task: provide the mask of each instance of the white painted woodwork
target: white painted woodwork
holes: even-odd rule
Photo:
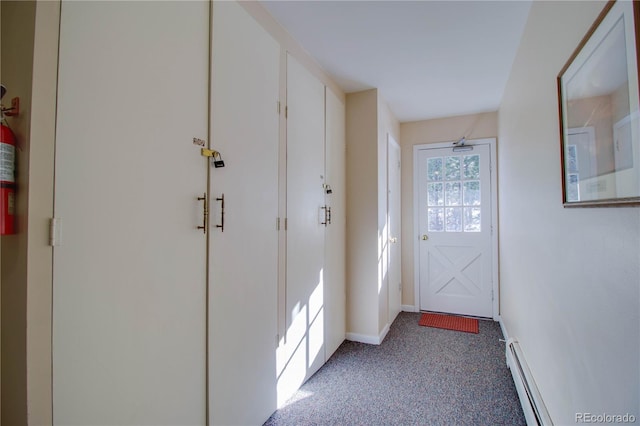
[[[326,205],[331,208],[331,223],[327,226],[325,234],[325,272],[324,276],[325,294],[325,344],[326,360],[330,357],[345,339],[346,329],[346,250],[345,246],[346,230],[346,173],[345,106],[332,91],[327,88],[325,97],[326,125],[326,151],[325,177],[326,183],[331,187],[332,193],[325,195]]]
[[[391,325],[401,310],[402,283],[401,282],[401,242],[400,240],[401,232],[401,154],[399,144],[388,133],[387,174],[387,234],[388,256],[388,266],[387,270],[389,291],[388,300],[388,305],[389,317],[388,324]]]
[[[493,318],[492,284],[492,208],[490,162],[490,146],[486,144],[479,144],[474,146],[472,151],[454,152],[452,147],[444,148],[420,149],[417,156],[418,197],[419,261],[420,309],[424,310]],[[432,232],[428,230],[427,221],[427,159],[437,157],[461,157],[460,162],[465,155],[480,155],[481,228],[480,232]],[[422,236],[429,237],[425,241]]]
[[[324,242],[325,226],[320,223],[324,220],[324,213],[321,208],[324,204],[324,127],[324,85],[289,54],[287,60],[287,106],[288,110],[287,127],[287,224],[286,255],[285,340],[278,350],[278,403],[282,402],[325,362],[324,332]]]
[[[221,152],[226,167],[211,169],[210,264],[209,326],[210,404],[212,424],[263,424],[276,408],[276,385],[277,281],[278,247],[276,221],[278,210],[278,143],[279,45],[237,2],[213,2],[212,110],[212,148]],[[221,203],[215,199],[225,194],[224,232],[215,226],[221,222]]]
[[[209,11],[207,2],[63,2],[61,13],[55,179],[55,214],[60,224],[60,243],[54,248],[53,311],[53,423],[63,425],[80,424],[159,425],[163,424],[202,425],[206,420],[205,328],[206,236],[195,227],[203,222],[202,203],[195,199],[206,191],[206,163],[191,138],[207,138],[207,112]]]

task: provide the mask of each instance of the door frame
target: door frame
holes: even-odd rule
[[[498,242],[498,220],[497,185],[497,142],[496,138],[484,138],[480,139],[467,140],[466,145],[470,146],[477,145],[489,145],[490,151],[490,176],[491,198],[491,224],[492,230],[491,234],[492,254],[492,294],[493,320],[499,320],[500,308]],[[414,218],[413,222],[414,238],[414,304],[416,312],[420,312],[420,265],[419,204],[417,201],[419,196],[418,167],[418,155],[421,150],[428,149],[451,148],[455,141],[448,142],[413,145],[413,202]]]

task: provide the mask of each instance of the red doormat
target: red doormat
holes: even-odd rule
[[[428,313],[423,313],[419,321],[419,325],[424,326],[459,331],[478,334],[479,332],[479,323],[477,319],[449,315]]]

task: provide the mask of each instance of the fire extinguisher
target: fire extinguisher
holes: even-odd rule
[[[15,234],[16,230],[15,223],[15,201],[16,189],[15,174],[16,152],[16,141],[12,131],[5,123],[3,112],[0,110],[0,235]],[[0,85],[1,95],[4,95],[6,88]]]

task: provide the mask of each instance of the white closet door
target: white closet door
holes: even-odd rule
[[[325,289],[325,331],[326,359],[330,357],[345,339],[346,327],[346,291],[345,287],[346,273],[345,257],[346,219],[346,174],[345,157],[346,153],[345,138],[345,105],[330,89],[326,89],[326,182],[330,187],[332,192],[325,195],[326,203],[331,209],[331,223],[326,227],[325,250],[325,260],[326,270],[324,279]]]
[[[202,203],[196,199],[206,191],[206,165],[192,137],[206,138],[208,106],[208,2],[63,2],[61,21],[55,178],[55,213],[60,223],[61,236],[54,250],[53,316],[53,407],[54,425],[117,425],[205,424],[205,327],[206,245],[204,233],[196,228],[203,218]]]
[[[401,282],[401,244],[400,240],[401,228],[401,154],[400,147],[390,134],[387,134],[387,207],[388,267],[387,271],[389,291],[388,305],[389,317],[388,322],[390,326],[401,310],[401,297],[402,293]]]
[[[324,363],[324,237],[325,225],[321,224],[324,218],[322,207],[324,203],[324,85],[291,56],[287,56],[287,105],[288,109],[287,130],[287,246],[285,324],[286,330],[285,343],[280,347],[278,355],[278,402],[294,391]]]
[[[212,147],[221,152],[226,167],[212,169],[211,174],[210,328],[210,404],[213,424],[263,424],[276,408],[276,370],[278,232],[275,225],[278,212],[278,164],[279,118],[278,111],[280,46],[237,2],[214,2],[213,18],[212,121]],[[214,226],[221,223],[221,202],[216,199],[225,196],[224,231]]]

